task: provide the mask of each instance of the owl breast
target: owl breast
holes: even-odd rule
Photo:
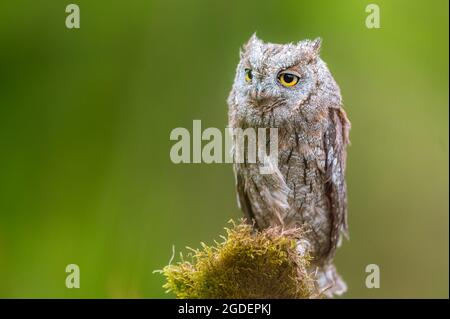
[[[325,154],[323,149],[300,143],[299,145],[289,145],[279,152],[279,169],[289,189],[288,198],[289,207],[284,217],[284,224],[288,227],[296,227],[301,226],[305,228],[307,237],[311,245],[311,251],[320,259],[328,254],[330,248],[331,220],[330,206],[325,187],[325,175],[323,169],[323,164],[325,160]]]
[[[312,135],[306,133],[300,128],[290,129],[285,127],[279,130],[278,180],[276,174],[269,176],[260,175],[259,164],[236,164],[235,168],[237,176],[241,181],[249,207],[247,211],[252,211],[252,216],[247,216],[254,219],[259,229],[281,224],[287,228],[300,226],[304,228],[308,239],[311,245],[310,250],[318,260],[325,258],[330,248],[331,220],[330,207],[326,192],[324,168],[326,155],[322,146],[322,138],[314,138],[314,136],[321,136],[320,132]],[[286,205],[283,209],[277,200],[281,195],[273,195],[278,193],[286,195]]]

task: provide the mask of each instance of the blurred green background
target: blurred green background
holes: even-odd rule
[[[67,1],[1,0],[0,9],[0,297],[114,297],[165,298],[173,296],[164,293],[162,276],[151,273],[169,262],[174,244],[178,253],[185,246],[198,247],[200,241],[211,242],[221,234],[229,219],[241,216],[236,204],[232,170],[229,164],[205,164],[175,165],[170,160],[170,131],[177,127],[192,128],[192,119],[201,119],[203,127],[225,128],[227,121],[226,99],[233,80],[239,48],[255,30],[266,41],[283,43],[319,36],[323,38],[322,55],[341,87],[347,112],[352,122],[348,167],[350,241],[344,243],[337,255],[338,270],[348,283],[349,291],[344,297],[401,297],[448,297],[449,280],[448,79],[448,4],[446,0],[424,1],[375,1],[381,8],[381,29],[367,29],[365,6],[373,1],[358,0],[340,1],[149,1],[97,1],[77,0],[81,10],[81,30],[70,30],[65,27]],[[65,266],[72,262],[81,267],[81,289],[65,288]],[[367,289],[365,267],[373,262],[381,268],[381,289]]]

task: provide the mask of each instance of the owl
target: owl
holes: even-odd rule
[[[347,195],[345,178],[346,148],[349,142],[350,123],[343,108],[340,90],[326,64],[320,57],[321,39],[304,40],[297,43],[283,44],[265,43],[254,34],[242,48],[233,86],[227,101],[230,128],[276,129],[278,133],[278,151],[276,167],[271,174],[261,174],[259,160],[253,163],[246,161],[234,163],[238,203],[248,221],[252,221],[258,230],[273,226],[286,228],[300,227],[305,230],[305,239],[298,243],[299,253],[307,251],[313,258],[310,270],[316,274],[316,283],[324,294],[331,297],[346,291],[346,285],[336,271],[333,261],[336,249],[340,244],[342,235],[348,238],[347,213]]]

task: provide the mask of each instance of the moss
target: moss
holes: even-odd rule
[[[311,298],[317,296],[313,281],[306,270],[310,260],[309,256],[300,256],[296,250],[296,241],[301,238],[303,232],[299,229],[284,231],[278,228],[272,228],[256,233],[251,226],[243,222],[236,224],[232,222],[232,228],[226,228],[227,236],[220,242],[216,242],[211,246],[203,244],[201,249],[190,249],[189,260],[182,260],[174,265],[168,265],[161,271],[165,277],[167,281],[163,287],[175,294],[177,298]]]

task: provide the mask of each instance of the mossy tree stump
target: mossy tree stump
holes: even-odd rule
[[[169,292],[173,292],[177,298],[315,298],[319,295],[314,285],[314,281],[308,273],[307,269],[310,259],[309,255],[300,255],[297,251],[297,241],[301,239],[303,234],[300,228],[284,231],[277,227],[258,232],[254,230],[252,226],[242,221],[238,224],[232,223],[232,228],[226,228],[227,237],[222,237],[222,241],[210,246],[203,244],[201,249],[191,249],[189,260],[183,260],[173,265],[168,265],[161,271],[166,278],[167,282],[164,286]]]

